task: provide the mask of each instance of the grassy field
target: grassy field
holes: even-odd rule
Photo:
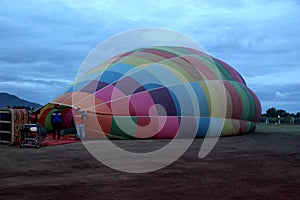
[[[267,124],[269,125],[262,124],[258,124],[256,129],[255,132],[256,133],[268,134],[269,133],[281,133],[289,135],[291,134],[294,135],[299,135],[300,137],[300,125],[283,125]]]

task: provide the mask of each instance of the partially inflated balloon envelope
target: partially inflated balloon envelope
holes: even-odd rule
[[[261,106],[257,97],[247,86],[241,75],[229,65],[200,51],[190,48],[174,46],[156,46],[136,49],[115,56],[79,76],[66,92],[55,99],[52,103],[81,109],[87,111],[86,130],[88,137],[106,136],[110,138],[121,138],[125,139],[142,138],[173,138],[178,136],[179,130],[181,130],[180,137],[188,137],[192,135],[198,137],[203,137],[216,126],[221,127],[221,135],[238,135],[254,131],[261,113]]]

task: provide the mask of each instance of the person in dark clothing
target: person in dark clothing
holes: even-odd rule
[[[58,109],[55,109],[53,113],[51,115],[51,120],[53,131],[53,139],[54,141],[56,137],[56,133],[58,136],[58,140],[60,140],[60,132],[62,124],[62,116]]]

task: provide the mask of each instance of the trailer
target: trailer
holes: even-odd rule
[[[0,143],[6,143],[11,145],[15,144],[19,144],[22,140],[22,131],[25,125],[29,123],[29,112],[25,109],[0,109]]]

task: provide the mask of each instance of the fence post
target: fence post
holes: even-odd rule
[[[291,120],[291,124],[294,125],[294,117],[292,117]]]
[[[268,125],[269,123],[268,117],[266,117],[265,124]]]

